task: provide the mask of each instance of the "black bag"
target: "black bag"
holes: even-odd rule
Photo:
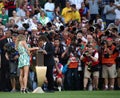
[[[98,64],[94,66],[88,66],[88,71],[93,72],[101,70],[100,69],[100,65]]]
[[[91,71],[93,72],[101,70],[100,69],[100,65],[98,64],[94,66],[91,66]]]

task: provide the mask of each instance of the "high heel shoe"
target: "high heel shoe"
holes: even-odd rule
[[[20,92],[23,93],[24,93],[24,89],[21,89]]]
[[[25,93],[29,93],[28,89],[25,89],[24,91]]]

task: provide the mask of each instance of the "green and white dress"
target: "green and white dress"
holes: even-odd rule
[[[30,56],[29,56],[26,48],[22,45],[21,44],[20,42],[18,45],[19,58],[18,61],[18,68],[21,68],[25,66],[29,66],[30,64]]]

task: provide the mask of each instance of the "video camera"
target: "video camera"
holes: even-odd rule
[[[83,55],[85,57],[89,56],[89,51],[85,51]]]
[[[4,48],[9,55],[14,54],[16,51],[14,47],[9,43],[6,43],[4,47]]]

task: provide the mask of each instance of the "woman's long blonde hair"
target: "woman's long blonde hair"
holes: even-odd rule
[[[17,37],[15,44],[15,49],[18,50],[18,46],[20,41],[25,41],[26,39],[25,35],[21,34],[20,33]]]

